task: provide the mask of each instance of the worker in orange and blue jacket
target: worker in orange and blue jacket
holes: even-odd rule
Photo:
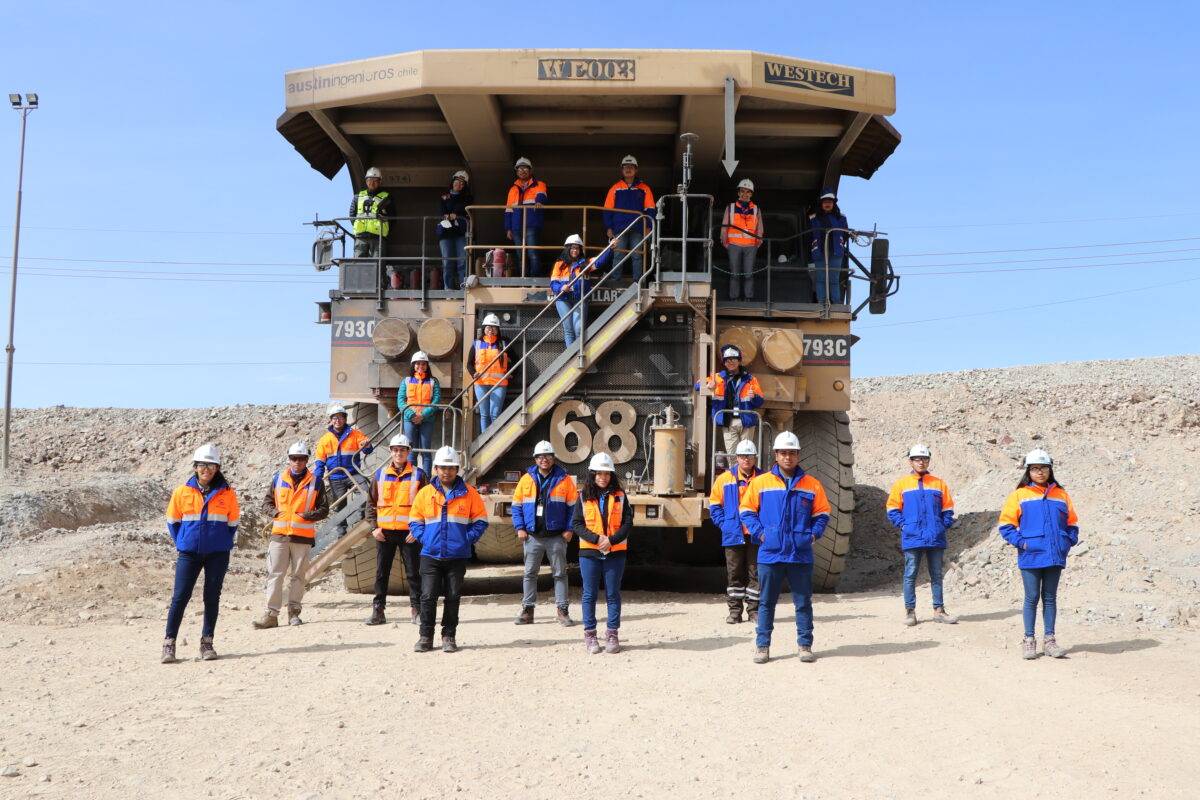
[[[524,550],[524,567],[522,608],[515,624],[531,624],[534,620],[539,569],[544,558],[550,561],[559,624],[569,628],[573,623],[569,616],[567,572],[567,546],[573,537],[571,515],[578,496],[574,480],[556,460],[553,444],[543,440],[536,444],[533,451],[535,463],[520,478],[513,494],[511,512],[514,527]]]
[[[742,622],[742,609],[744,603],[749,622],[758,625],[759,585],[757,565],[759,545],[750,535],[740,519],[740,502],[751,480],[763,473],[757,466],[757,447],[753,441],[742,441],[736,446],[736,465],[721,473],[713,485],[709,500],[709,517],[720,530],[727,568],[727,599],[729,612],[725,623],[736,624]]]
[[[650,187],[638,178],[639,163],[633,155],[625,155],[620,166],[622,178],[611,186],[606,196],[603,215],[608,239],[618,239],[617,247],[619,251],[633,251],[629,257],[632,277],[636,283],[642,276],[644,244],[652,230],[656,213],[655,200]],[[640,219],[641,223],[632,227],[628,232],[622,233],[633,222]],[[614,280],[621,276],[613,274]],[[624,257],[624,252],[620,252],[620,257]]]
[[[588,259],[585,254],[583,240],[578,234],[571,234],[565,239],[563,251],[553,268],[550,280],[550,292],[555,301],[555,308],[563,324],[565,346],[570,347],[576,339],[581,337],[587,309],[587,298],[591,291],[592,273],[597,270],[607,270],[612,262],[615,242],[610,241],[609,246],[597,257]]]
[[[949,489],[945,482],[929,473],[931,454],[928,446],[917,444],[908,451],[911,472],[893,484],[886,503],[886,512],[890,523],[901,531],[901,546],[904,556],[903,597],[906,610],[905,626],[917,625],[915,584],[922,558],[928,563],[935,622],[954,624],[958,620],[946,613],[943,597],[943,560],[947,545],[946,532],[954,525],[954,503]]]
[[[754,441],[758,422],[758,415],[738,412],[752,411],[761,407],[766,399],[757,378],[742,367],[742,351],[735,345],[727,345],[722,348],[723,370],[705,379],[704,387],[712,391],[713,401],[712,417],[715,426],[722,429],[726,454],[733,454],[740,441]],[[700,390],[700,382],[696,382],[695,389]]]
[[[824,488],[817,479],[800,468],[800,443],[796,434],[784,431],[777,436],[773,445],[776,463],[771,470],[753,479],[745,490],[740,507],[740,517],[751,538],[759,543],[758,567],[760,584],[760,600],[754,663],[768,662],[775,610],[784,577],[790,585],[795,609],[799,660],[803,662],[816,661],[812,650],[813,634],[812,581],[814,560],[813,543],[822,536],[830,520],[830,508]]]
[[[442,626],[442,651],[448,653],[457,652],[456,635],[461,593],[467,562],[472,554],[472,546],[482,537],[488,526],[487,513],[480,495],[458,475],[461,463],[458,453],[452,447],[444,446],[437,451],[433,461],[436,478],[418,492],[410,511],[409,528],[411,534],[420,545],[421,605],[419,638],[414,648],[417,653],[431,650],[439,595],[444,595]]]
[[[221,456],[216,446],[209,444],[197,449],[193,456],[193,475],[172,493],[166,512],[168,530],[177,551],[173,595],[168,613],[161,663],[172,663],[176,660],[175,642],[188,603],[201,571],[205,576],[203,594],[204,609],[199,650],[202,660],[217,659],[213,643],[221,593],[240,518],[239,504],[235,493],[220,470]]]
[[[330,492],[334,501],[332,512],[338,512],[348,500],[347,496],[356,486],[363,491],[367,490],[368,480],[359,471],[360,458],[373,450],[369,438],[358,429],[347,424],[347,410],[339,404],[335,403],[329,406],[327,413],[330,423],[325,434],[319,439],[315,454],[314,475],[319,483],[323,477],[328,479]],[[347,518],[336,525],[336,533],[339,538],[345,534],[351,524]],[[361,519],[361,515],[356,515],[354,521]]]
[[[1056,642],[1057,589],[1069,550],[1079,541],[1078,518],[1069,495],[1054,475],[1052,458],[1046,451],[1038,449],[1027,454],[1024,461],[1025,470],[1016,490],[1006,499],[999,518],[999,529],[1001,536],[1018,550],[1018,564],[1024,586],[1023,618],[1025,634],[1022,646],[1022,657],[1029,660],[1037,658],[1037,644],[1035,636],[1036,613],[1039,595],[1042,603],[1045,654],[1054,658],[1064,657],[1067,651]]]
[[[372,613],[365,624],[378,625],[386,623],[385,609],[391,570],[398,549],[407,578],[410,603],[410,621],[415,625],[419,619],[420,597],[419,559],[420,547],[408,529],[412,502],[419,490],[428,482],[426,473],[409,462],[411,442],[402,434],[396,434],[390,441],[391,461],[377,470],[372,477],[366,507],[366,518],[376,542],[376,572]]]
[[[403,417],[403,433],[410,441],[414,450],[428,453],[432,448],[432,435],[434,423],[440,413],[441,389],[439,380],[431,373],[428,354],[419,350],[410,357],[411,375],[405,378],[398,392],[398,413]],[[428,464],[428,456],[414,451],[413,462],[425,468]]]
[[[509,190],[505,215],[506,239],[526,248],[522,251],[524,258],[522,277],[537,277],[541,275],[539,254],[537,249],[544,221],[542,208],[548,201],[548,190],[546,184],[533,176],[533,168],[530,159],[522,157],[515,162],[516,179]]]

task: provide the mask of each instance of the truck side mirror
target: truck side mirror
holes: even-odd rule
[[[872,243],[870,277],[870,287],[869,310],[870,314],[882,314],[886,312],[887,298],[898,291],[898,279],[893,270],[889,257],[889,239],[876,238]]]

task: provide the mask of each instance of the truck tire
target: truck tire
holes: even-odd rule
[[[350,551],[342,562],[344,585],[348,592],[362,594],[373,594],[377,564],[375,540],[372,536],[361,546]],[[399,552],[394,560],[388,583],[387,595],[408,596],[408,585],[403,561]]]
[[[357,403],[347,404],[348,424],[359,429],[363,434],[369,438],[373,437],[380,429],[381,422],[380,417],[386,418],[386,413],[380,404],[359,402]]]
[[[524,551],[523,544],[517,536],[515,528],[510,522],[498,525],[490,525],[482,537],[475,545],[475,555],[480,561],[490,563],[524,563]]]
[[[793,429],[801,443],[801,467],[820,481],[826,492],[831,511],[831,519],[823,537],[814,543],[814,563],[813,586],[815,591],[835,592],[849,549],[854,507],[854,494],[852,440],[848,415],[841,411],[798,412],[794,417]]]

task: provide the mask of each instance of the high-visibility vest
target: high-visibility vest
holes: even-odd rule
[[[397,473],[394,465],[390,463],[377,471],[375,476],[377,496],[376,502],[378,527],[387,530],[408,530],[412,502],[425,479],[424,472],[415,468],[410,464],[406,464],[403,472]]]
[[[404,380],[406,403],[410,406],[426,406],[432,404],[433,388],[433,378],[422,380],[410,376]]]
[[[507,352],[497,355],[502,347],[498,337],[492,337],[492,342],[485,338],[474,341],[475,361],[474,372],[477,377],[476,384],[485,386],[498,385],[507,386],[508,380],[505,376],[509,366],[509,357]]]
[[[378,208],[389,195],[384,191],[377,192],[372,198],[366,190],[361,190],[357,196],[356,218],[354,222],[354,230],[355,234],[366,233],[387,237],[389,230],[389,222],[377,219]]]
[[[732,245],[749,246],[757,246],[762,241],[751,233],[757,234],[759,222],[757,207],[752,201],[744,214],[737,203],[731,204],[728,209],[728,226],[726,233],[728,243]]]
[[[625,496],[623,491],[615,491],[608,494],[607,519],[602,521],[599,504],[599,500],[583,501],[583,507],[585,524],[588,530],[597,535],[604,535],[611,538],[620,528],[624,510]],[[627,539],[611,546],[611,552],[619,552],[627,549]],[[581,538],[580,549],[599,549],[598,545],[592,544]]]
[[[291,475],[288,470],[276,474],[273,482],[274,488],[275,505],[280,511],[273,520],[272,533],[278,535],[303,537],[315,539],[316,523],[302,518],[300,514],[314,510],[317,502],[318,486],[312,471],[307,470],[297,486],[291,483]]]

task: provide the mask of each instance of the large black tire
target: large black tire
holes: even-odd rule
[[[852,440],[847,413],[839,411],[798,412],[794,417],[793,428],[801,444],[801,467],[820,481],[826,492],[831,511],[831,519],[823,537],[814,544],[814,567],[813,584],[816,591],[835,592],[849,549],[853,521],[854,499]]]
[[[524,563],[524,549],[523,544],[516,535],[515,527],[510,523],[503,523],[498,525],[489,525],[487,530],[475,546],[475,554],[479,561],[490,563]]]
[[[358,403],[347,404],[348,424],[358,428],[366,437],[372,437],[380,430],[382,417],[386,421],[386,412],[380,404],[360,402]]]
[[[373,594],[377,563],[375,542],[374,538],[368,537],[361,547],[356,547],[341,561],[345,588],[352,593]],[[408,596],[408,585],[402,558],[397,552],[389,578],[387,594],[397,596]]]

